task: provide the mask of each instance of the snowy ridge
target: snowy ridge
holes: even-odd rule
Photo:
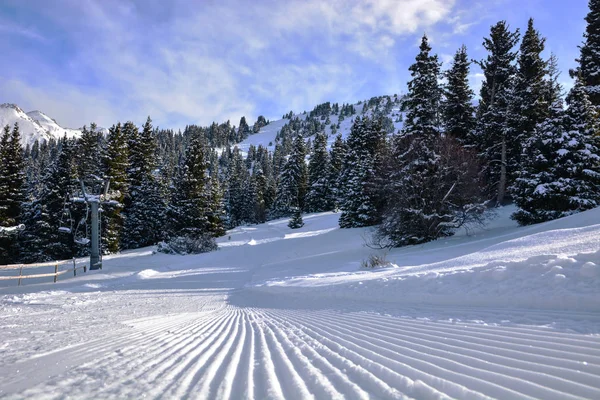
[[[64,128],[58,124],[58,122],[42,112],[37,110],[25,113],[18,105],[5,103],[0,106],[0,127],[3,129],[7,124],[12,129],[15,123],[19,124],[22,146],[32,145],[36,140],[43,141],[41,140],[60,139],[66,135],[67,138],[79,138],[81,135],[81,129],[76,129]],[[104,128],[96,128],[105,134],[109,131]]]
[[[308,214],[303,228],[291,231],[284,220],[237,228],[220,239],[220,251],[194,256],[153,255],[148,248],[105,257],[104,270],[57,282],[0,288],[0,396],[15,398],[214,398],[283,399],[404,398],[510,399],[533,398],[553,399],[600,398],[600,308],[596,300],[600,291],[599,209],[523,229],[508,218],[513,208],[502,209],[486,229],[423,245],[393,250],[386,256],[396,267],[379,270],[361,270],[359,262],[374,251],[363,246],[364,229],[338,229],[336,213]],[[539,302],[510,303],[520,293]]]

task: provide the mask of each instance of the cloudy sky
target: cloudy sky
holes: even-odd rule
[[[0,102],[16,103],[26,110],[40,109],[64,126],[75,127],[94,121],[104,127],[126,119],[141,124],[149,114],[161,128],[178,128],[190,123],[206,124],[229,119],[236,125],[243,114],[252,121],[260,114],[276,119],[289,110],[302,111],[324,101],[354,102],[376,95],[405,92],[409,66],[414,60],[420,38],[426,32],[441,60],[447,61],[461,44],[467,44],[471,58],[484,58],[481,44],[491,25],[501,19],[507,20],[513,29],[525,29],[528,18],[533,16],[537,27],[547,39],[547,53],[553,52],[559,56],[565,85],[569,85],[568,68],[573,67],[585,26],[586,0],[221,0],[0,0]],[[480,78],[478,67],[472,67],[472,85],[477,88]]]

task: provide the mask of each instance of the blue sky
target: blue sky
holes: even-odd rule
[[[414,60],[420,38],[426,32],[441,60],[447,61],[461,44],[466,44],[471,58],[480,59],[485,56],[480,45],[493,23],[505,18],[513,28],[525,29],[529,17],[534,17],[536,26],[547,39],[547,55],[553,52],[559,56],[563,83],[569,88],[568,69],[574,66],[585,27],[588,0],[265,0],[0,0],[0,102],[16,103],[26,110],[40,109],[64,126],[79,127],[93,121],[102,126],[128,120],[141,124],[149,114],[157,125],[166,128],[179,128],[191,123],[205,124],[230,119],[236,126],[242,114],[252,121],[260,114],[277,119],[289,110],[304,111],[323,101],[354,102],[376,95],[405,92],[409,66]],[[477,89],[481,76],[475,65],[472,69],[471,83]]]

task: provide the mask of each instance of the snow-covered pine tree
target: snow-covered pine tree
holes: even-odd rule
[[[207,212],[210,208],[208,202],[210,196],[207,192],[208,184],[206,150],[204,139],[198,133],[190,137],[190,142],[186,150],[184,159],[179,167],[174,184],[171,201],[168,207],[169,230],[172,237],[187,237],[191,239],[199,239],[212,233],[208,231],[208,226]]]
[[[0,139],[0,226],[7,227],[17,226],[22,223],[23,211],[23,205],[26,200],[26,185],[25,164],[23,158],[23,150],[20,143],[20,132],[18,124],[16,122],[11,132],[10,126],[6,126]],[[4,237],[0,238],[0,265],[9,263],[18,259],[19,255],[19,248],[16,236],[12,235],[9,237]]]
[[[533,19],[529,19],[527,29],[523,37],[517,61],[517,68],[507,116],[508,120],[507,138],[511,144],[507,149],[507,180],[510,191],[521,168],[522,161],[522,144],[528,141],[534,134],[536,126],[547,118],[551,104],[547,103],[547,84],[548,62],[543,59],[541,54],[544,50],[545,39],[541,37],[540,33],[534,28]]]
[[[307,191],[308,173],[305,160],[306,154],[305,140],[300,133],[294,137],[292,150],[282,170],[277,189],[277,195],[274,206],[273,215],[274,218],[289,216],[294,212],[295,208],[304,209],[305,201]]]
[[[156,164],[157,142],[154,134],[150,117],[148,117],[141,132],[131,123],[127,123],[124,129],[127,140],[129,163],[127,170],[128,184],[128,196],[125,201],[125,219],[122,242],[122,248],[136,248],[151,245],[156,243],[164,238],[164,230],[161,225],[164,220],[166,208],[166,202],[163,195],[164,191],[159,180],[153,174]]]
[[[340,176],[342,171],[343,165],[347,150],[345,141],[342,139],[342,135],[338,134],[331,148],[330,156],[329,185],[330,186],[334,209],[339,209],[342,199],[342,193],[340,183]]]
[[[514,147],[514,138],[508,136],[508,111],[511,94],[512,83],[516,69],[514,62],[517,54],[513,49],[519,39],[519,31],[511,32],[506,21],[500,21],[491,28],[490,37],[484,39],[483,46],[489,53],[486,59],[477,63],[483,71],[484,79],[480,93],[480,100],[477,112],[477,122],[475,134],[473,140],[481,156],[485,181],[485,193],[487,198],[499,205],[503,203],[505,199],[509,173],[506,166],[510,163],[507,158]]]
[[[219,237],[225,235],[224,221],[225,213],[223,196],[223,191],[220,179],[218,163],[215,159],[212,164],[211,168],[208,194],[209,192],[209,197],[208,201],[209,207],[209,211],[207,214],[207,230],[212,233],[215,237]]]
[[[77,168],[79,177],[83,179],[91,175],[101,176],[101,171],[102,159],[101,142],[102,134],[97,131],[96,124],[91,123],[89,131],[86,126],[83,127],[81,136],[77,144]]]
[[[248,222],[249,215],[247,215],[248,207],[245,203],[247,199],[247,184],[250,177],[241,153],[239,149],[235,147],[232,153],[227,174],[225,203],[225,207],[227,214],[227,227],[232,228]]]
[[[119,123],[110,127],[107,139],[106,151],[104,157],[104,165],[105,175],[110,181],[110,188],[113,195],[112,197],[118,204],[103,206],[104,212],[102,213],[103,237],[107,250],[112,253],[117,252],[121,249],[121,245],[123,226],[124,222],[122,212],[124,199],[128,194],[129,182],[127,172],[129,168],[128,143],[128,137],[125,131],[124,127]]]
[[[469,145],[468,139],[472,138],[472,133],[475,126],[475,109],[473,105],[474,93],[469,84],[470,62],[468,58],[466,46],[463,45],[455,54],[451,68],[445,72],[447,83],[444,88],[443,113],[443,125],[445,134],[452,136],[465,145]]]
[[[580,47],[580,56],[576,61],[580,64],[575,70],[570,71],[573,78],[579,77],[582,81],[591,103],[596,107],[600,107],[600,0],[589,0],[588,4],[589,8],[589,12],[585,18],[587,25],[583,43]]]
[[[394,166],[392,170],[388,205],[384,211],[383,222],[378,229],[378,236],[382,242],[394,246],[426,242],[450,233],[445,224],[452,220],[452,215],[440,200],[440,190],[443,190],[440,179],[440,156],[436,152],[436,144],[440,138],[440,120],[438,114],[441,98],[441,89],[439,85],[440,65],[437,55],[433,55],[426,36],[424,36],[415,62],[410,68],[412,79],[408,84],[408,91],[404,105],[406,120],[402,132],[394,138],[392,156]]]
[[[75,151],[76,145],[74,140],[63,137],[61,141],[58,157],[51,165],[46,168],[43,179],[43,189],[37,198],[33,199],[27,211],[25,223],[26,227],[22,239],[22,262],[36,262],[67,259],[73,256],[74,244],[73,231],[76,227],[75,215],[71,215],[68,211],[72,206],[70,198],[78,187],[78,161]],[[72,231],[60,232],[58,228],[68,228]]]
[[[563,193],[559,183],[559,167],[556,163],[559,157],[559,151],[562,147],[562,139],[565,134],[565,114],[562,100],[559,96],[555,101],[547,118],[536,127],[534,134],[523,143],[523,163],[519,174],[514,185],[513,196],[516,204],[520,209],[511,216],[522,225],[527,225],[552,220],[564,215],[563,211],[568,208],[568,202]]]
[[[309,212],[321,212],[334,210],[334,202],[333,195],[330,184],[330,165],[329,154],[327,148],[327,137],[325,133],[319,133],[315,136],[312,153],[310,157],[308,168],[308,191],[306,201],[306,210]]]
[[[347,149],[340,177],[339,193],[341,198],[341,207],[343,211],[339,223],[342,228],[362,227],[375,225],[379,222],[380,210],[376,207],[379,203],[379,190],[374,186],[376,171],[376,161],[381,147],[386,137],[386,133],[381,124],[366,117],[358,116],[354,122],[347,140]]]
[[[525,143],[526,163],[517,181],[515,201],[520,208],[512,217],[523,225],[537,223],[559,218],[592,208],[600,205],[600,151],[597,140],[596,110],[589,100],[583,82],[578,79],[567,97],[568,109],[564,111],[559,88],[549,117],[537,127],[535,136]]]
[[[135,193],[132,197],[132,202],[126,215],[123,232],[122,243],[124,248],[137,248],[156,244],[165,238],[166,202],[160,181],[155,177],[151,175],[145,175],[142,180],[139,186],[135,188]]]
[[[252,132],[246,120],[245,116],[242,116],[239,123],[237,139],[236,143],[241,141],[248,137],[251,133]]]
[[[299,208],[296,208],[293,213],[293,215],[288,224],[288,227],[292,229],[298,229],[305,225],[302,218],[302,214]]]

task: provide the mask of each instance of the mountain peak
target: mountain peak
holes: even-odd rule
[[[59,139],[66,135],[68,137],[79,137],[81,133],[80,130],[65,128],[61,126],[53,119],[41,111],[36,110],[25,113],[17,104],[8,103],[0,104],[0,127],[7,125],[12,126],[16,123],[19,124],[21,135],[21,144],[24,146],[33,144],[36,140],[40,141],[54,139]]]
[[[26,114],[19,106],[13,103],[4,103],[0,105],[0,108],[8,109],[12,109],[16,111],[21,113]]]

